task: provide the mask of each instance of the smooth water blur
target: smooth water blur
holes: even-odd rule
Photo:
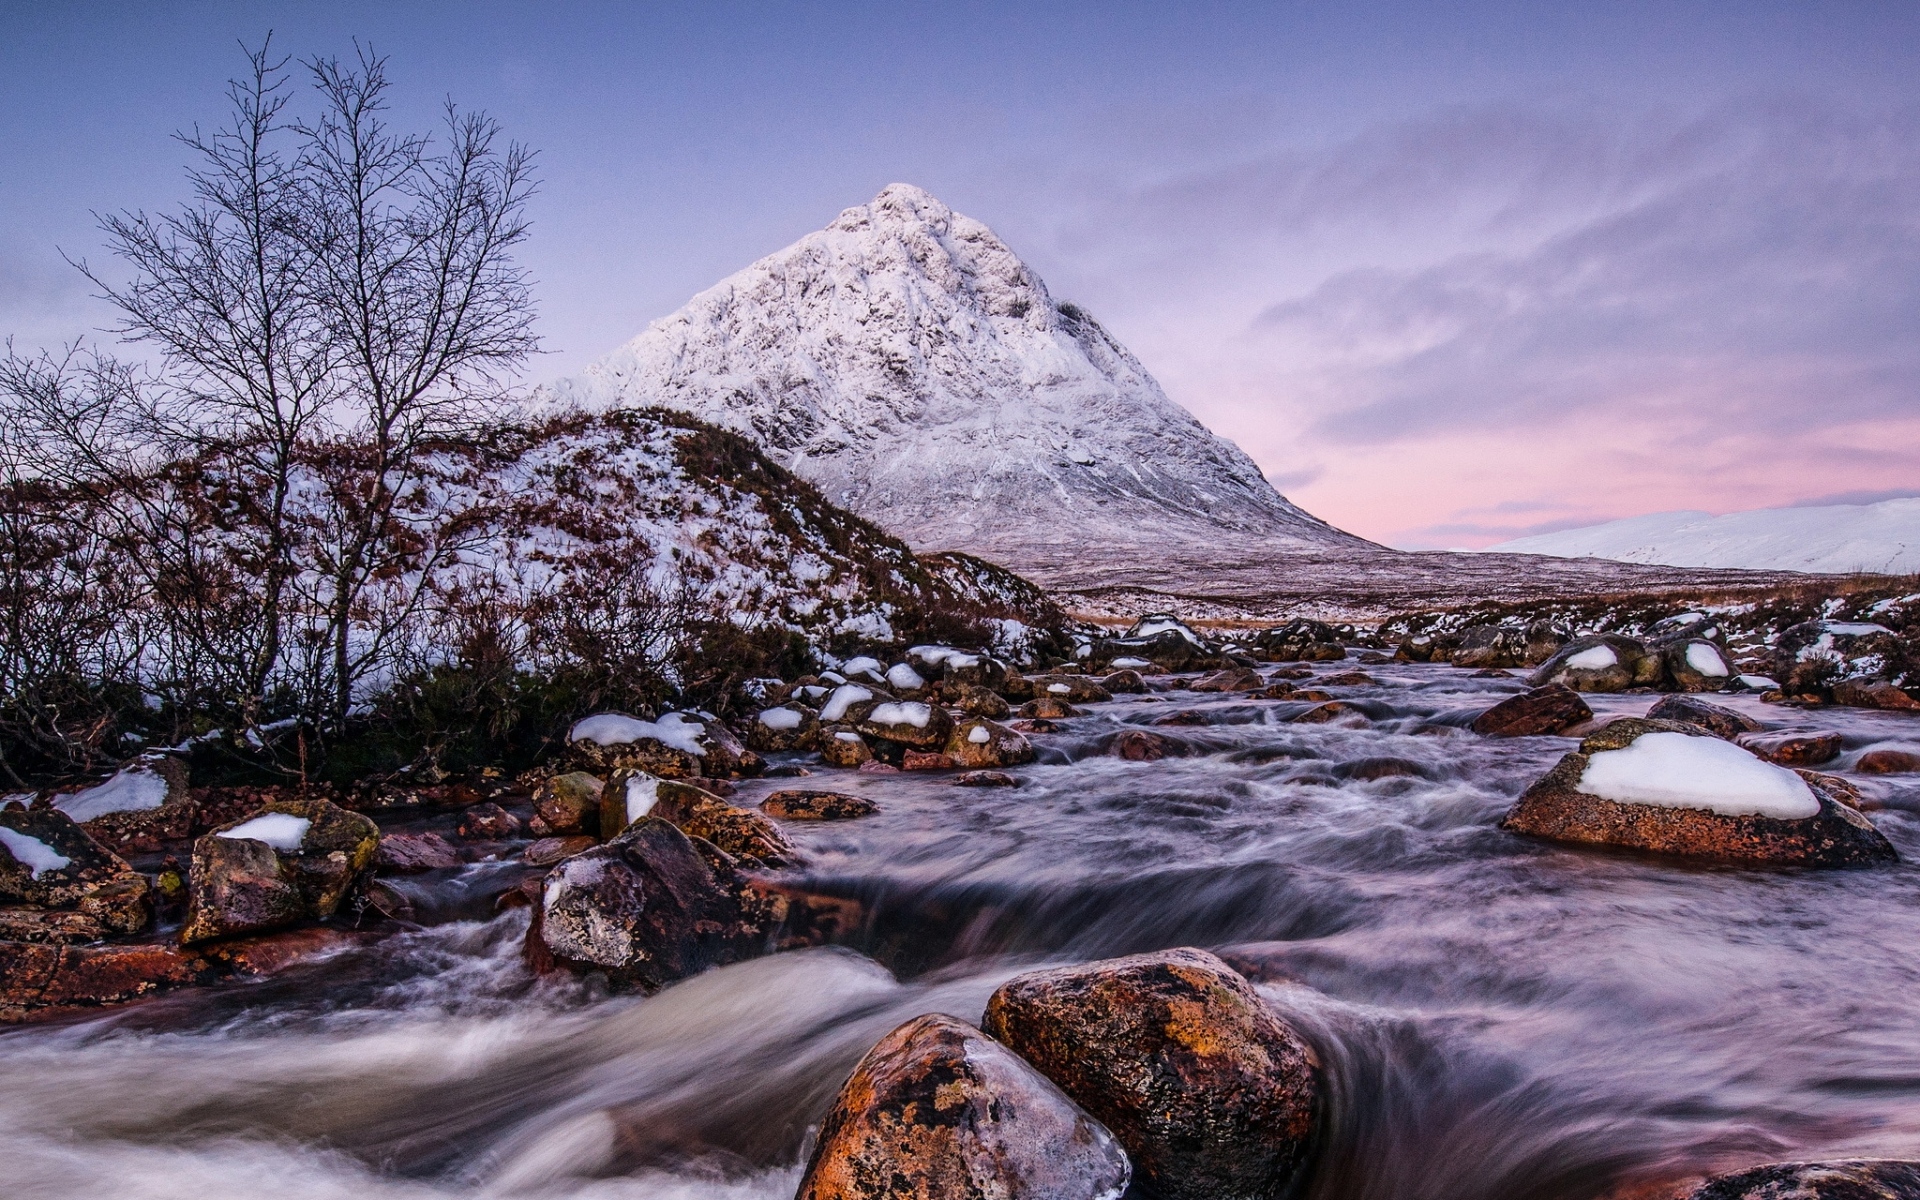
[[[1718,868],[1547,846],[1501,833],[1495,823],[1519,792],[1572,745],[1570,739],[1483,740],[1463,726],[1519,682],[1424,666],[1368,667],[1378,686],[1331,690],[1368,710],[1366,727],[1286,725],[1306,704],[1168,695],[1102,704],[1048,736],[1018,789],[959,789],[942,777],[819,771],[805,784],[868,793],[881,811],[857,822],[791,825],[811,886],[864,900],[873,916],[861,945],[775,956],[704,974],[647,999],[599,996],[589,984],[533,980],[518,958],[525,915],[444,924],[343,953],[265,983],[166,997],[93,1022],[0,1034],[0,1197],[380,1199],[407,1197],[789,1197],[811,1132],[859,1054],[906,1018],[934,1010],[976,1021],[995,986],[1030,966],[1192,944],[1222,949],[1320,1049],[1332,1100],[1313,1198],[1585,1198],[1634,1181],[1786,1157],[1920,1156],[1920,867],[1829,873]],[[1841,772],[1868,746],[1920,742],[1920,718],[1846,710],[1800,711],[1726,700],[1779,728],[1840,730],[1848,739]],[[1920,861],[1920,778],[1854,778],[1880,808],[1871,816],[1909,861]],[[1110,756],[1118,732],[1145,724],[1188,747],[1191,756],[1137,764]],[[1599,697],[1602,712],[1642,713],[1653,696]],[[449,882],[442,912],[464,913],[472,880]],[[736,802],[751,803],[782,780],[744,786]]]

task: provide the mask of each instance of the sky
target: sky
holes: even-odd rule
[[[349,53],[356,36],[389,56],[399,118],[426,126],[445,97],[489,112],[538,152],[542,186],[524,259],[537,278],[543,345],[528,382],[567,376],[727,274],[797,239],[895,180],[917,184],[994,228],[1049,284],[1099,318],[1204,423],[1243,446],[1290,498],[1345,529],[1403,548],[1476,547],[1532,533],[1666,510],[1724,511],[1920,494],[1920,61],[1920,3],[1586,3],[966,4],[36,3],[0,1],[0,331],[28,348],[101,335],[114,318],[66,259],[105,260],[94,213],[179,205],[185,157],[172,132],[221,119],[223,84],[262,35],[295,56]]]

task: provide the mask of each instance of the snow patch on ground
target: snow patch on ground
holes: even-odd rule
[[[1728,816],[1754,815],[1786,820],[1808,818],[1820,812],[1820,805],[1807,783],[1792,771],[1765,762],[1743,748],[1717,738],[1669,732],[1644,733],[1623,749],[1593,753],[1577,787],[1581,792],[1617,802],[1705,810]]]
[[[170,791],[166,778],[149,769],[137,766],[120,772],[100,785],[54,799],[51,806],[79,823],[114,813],[150,810],[162,807]]]
[[[1862,571],[1895,574],[1920,573],[1920,498],[1901,498],[1872,504],[1752,510],[1716,516],[1697,511],[1666,512],[1523,538],[1488,547],[1489,551],[1548,555],[1558,557],[1594,557],[1637,563],[1695,567],[1846,573]]]

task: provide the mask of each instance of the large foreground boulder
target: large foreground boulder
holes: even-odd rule
[[[1111,1133],[1028,1063],[972,1026],[941,1013],[918,1017],[888,1034],[856,1066],[827,1117],[797,1195],[802,1200],[1114,1200],[1126,1189],[1130,1176],[1129,1161]]]
[[[376,860],[380,833],[373,820],[321,798],[274,799],[252,816],[209,833],[195,841],[189,881],[190,899],[180,940],[185,944],[274,929],[331,916]]]
[[[1895,1160],[1858,1160],[1827,1163],[1770,1164],[1712,1178],[1687,1193],[1685,1200],[1914,1200],[1920,1196],[1920,1162]]]
[[[1620,692],[1632,687],[1657,687],[1666,679],[1665,664],[1661,654],[1637,639],[1618,635],[1606,634],[1580,637],[1566,644],[1536,670],[1528,683],[1535,688],[1556,682],[1581,692]]]
[[[1002,986],[989,1000],[983,1028],[1033,1064],[1115,1133],[1145,1184],[1170,1200],[1237,1200],[1288,1196],[1300,1180],[1313,1146],[1322,1102],[1316,1053],[1263,1000],[1248,981],[1210,952],[1179,949],[1022,975]]]
[[[546,878],[528,937],[529,956],[536,968],[602,972],[613,985],[650,991],[707,968],[754,956],[765,949],[767,928],[751,904],[743,903],[743,889],[731,858],[707,843],[694,841],[669,821],[647,816],[605,844],[562,861]]]
[[[1825,776],[1792,771],[1766,762],[1745,749],[1687,724],[1627,718],[1594,732],[1526,792],[1500,823],[1507,830],[1558,841],[1611,846],[1724,861],[1821,867],[1861,867],[1896,861],[1895,849]]]

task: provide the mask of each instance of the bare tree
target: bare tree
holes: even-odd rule
[[[420,479],[422,460],[437,440],[461,435],[473,425],[480,402],[500,396],[503,383],[536,350],[529,279],[512,254],[528,233],[526,206],[534,187],[530,151],[516,143],[502,144],[498,124],[481,114],[445,108],[443,141],[394,132],[386,123],[386,60],[362,48],[352,63],[323,58],[309,64],[322,105],[318,119],[304,127],[305,228],[321,267],[313,290],[341,359],[335,376],[356,417],[347,435],[362,461],[336,505],[339,520],[326,564],[331,586],[326,601],[336,719],[349,712],[356,680],[392,648],[377,632],[356,649],[352,635],[355,613],[373,579],[392,576],[417,555],[395,510]]]
[[[289,589],[298,572],[296,538],[288,510],[301,443],[319,430],[335,393],[343,350],[334,339],[317,284],[322,254],[309,226],[310,162],[298,129],[287,121],[289,59],[273,57],[266,43],[247,53],[248,73],[229,84],[230,122],[208,134],[198,129],[176,136],[195,156],[188,174],[194,200],[173,214],[124,213],[100,219],[111,249],[134,272],[131,283],[115,284],[83,263],[77,264],[122,311],[121,334],[158,348],[177,399],[171,415],[179,432],[218,449],[261,493],[258,511],[242,527],[252,546],[260,611],[251,644],[243,648],[238,693],[244,723],[257,723],[287,637]]]

